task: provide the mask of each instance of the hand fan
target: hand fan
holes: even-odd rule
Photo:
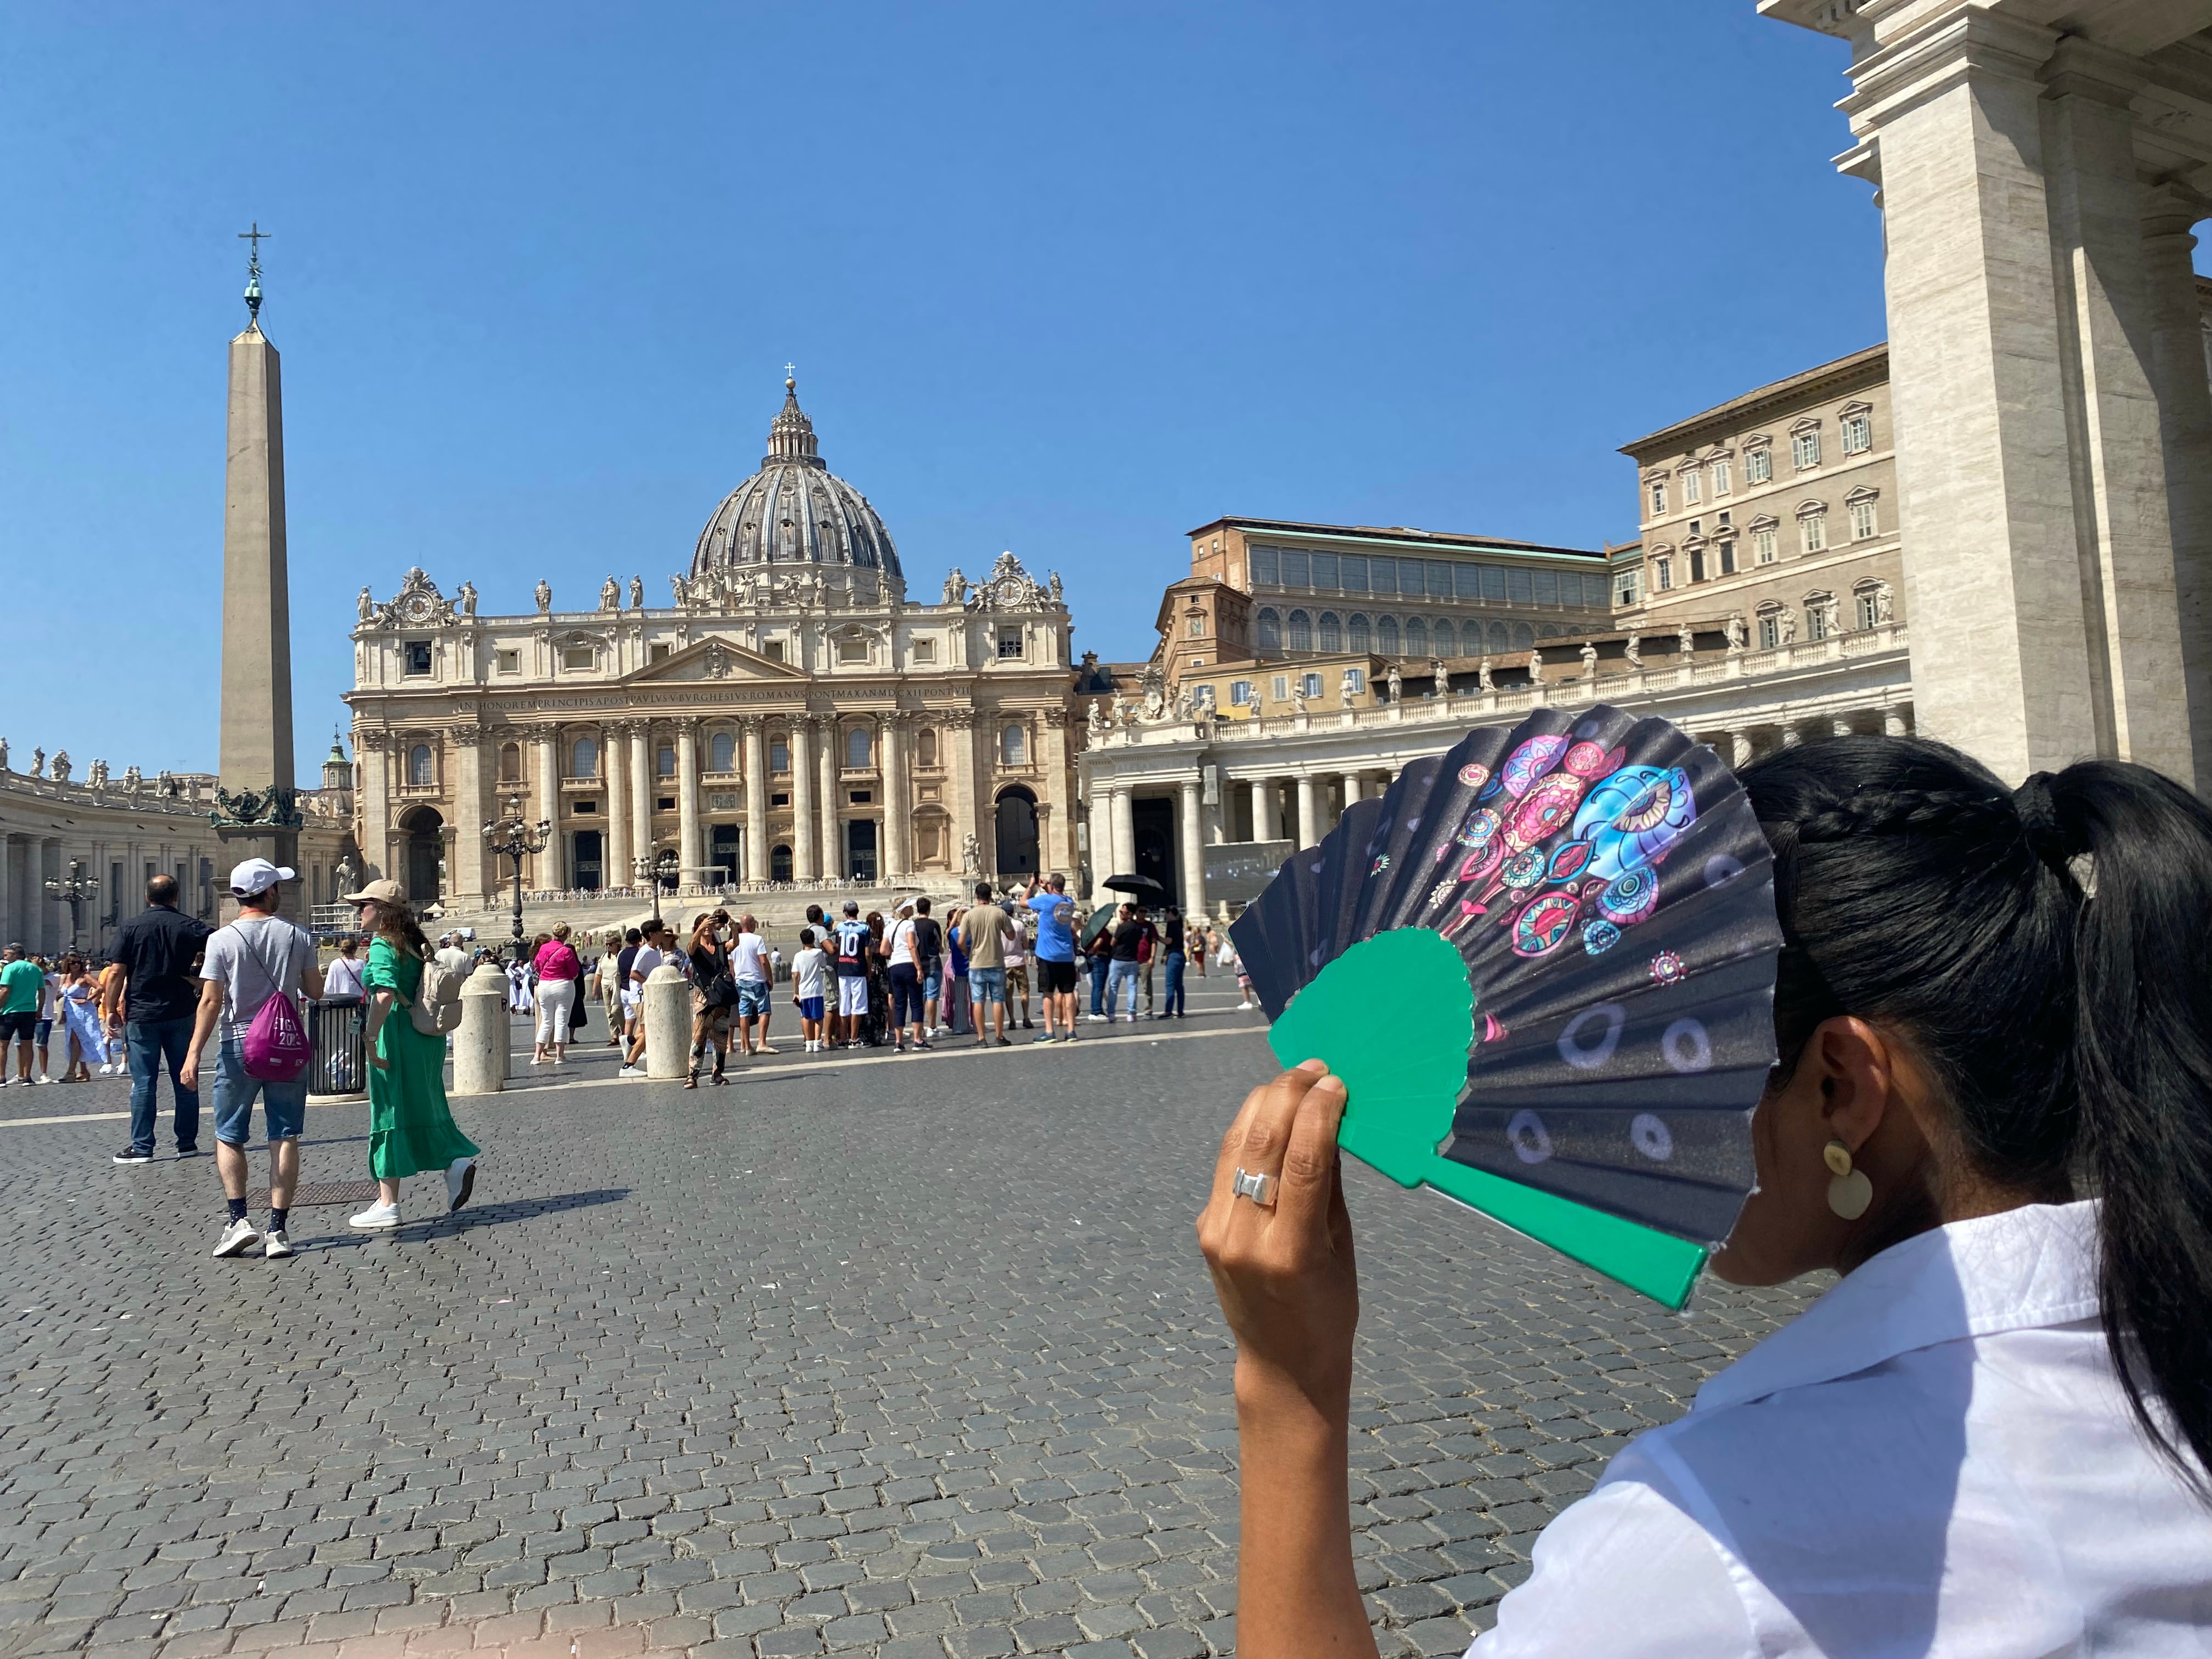
[[[1475,729],[1443,757],[1410,764],[1379,801],[1356,802],[1318,846],[1295,854],[1231,932],[1273,1024],[1270,1044],[1286,1066],[1318,1055],[1347,1083],[1340,1146],[1405,1186],[1429,1186],[1676,1309],[1754,1185],[1749,1119],[1775,1060],[1771,1000],[1779,947],[1769,850],[1740,785],[1720,758],[1668,723],[1601,705],[1577,714],[1542,709],[1518,726]]]

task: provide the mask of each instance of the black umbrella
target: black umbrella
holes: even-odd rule
[[[1136,898],[1147,901],[1164,901],[1166,895],[1164,887],[1156,879],[1139,874],[1125,874],[1109,877],[1102,884],[1104,888],[1128,894]]]
[[[1097,908],[1087,920],[1081,932],[1079,943],[1086,951],[1101,931],[1111,924],[1117,908],[1115,905],[1110,903]]]

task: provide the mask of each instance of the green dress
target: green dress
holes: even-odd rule
[[[395,1000],[380,1030],[376,1051],[386,1066],[368,1067],[371,1112],[370,1161],[374,1178],[397,1180],[423,1172],[442,1172],[458,1158],[476,1156],[479,1149],[459,1132],[451,1118],[443,1081],[445,1037],[417,1031],[407,1008]],[[372,944],[362,976],[368,993],[387,990],[411,1001],[424,969],[422,961],[379,937]]]

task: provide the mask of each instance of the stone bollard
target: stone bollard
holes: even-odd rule
[[[687,1074],[692,1024],[690,982],[676,967],[665,963],[647,975],[644,988],[647,1075],[650,1080],[679,1079]]]
[[[471,1095],[501,1091],[507,1074],[510,1042],[508,1000],[509,985],[504,972],[489,963],[478,967],[465,981],[461,994],[463,1019],[454,1035],[454,1094]],[[405,1018],[404,1011],[395,1011],[393,1018]]]

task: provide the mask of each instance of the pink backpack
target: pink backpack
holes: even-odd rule
[[[312,1060],[312,1046],[298,1008],[290,995],[284,992],[252,947],[244,929],[237,930],[242,954],[252,959],[273,990],[251,1021],[241,1042],[243,1066],[249,1077],[265,1082],[294,1082]]]

